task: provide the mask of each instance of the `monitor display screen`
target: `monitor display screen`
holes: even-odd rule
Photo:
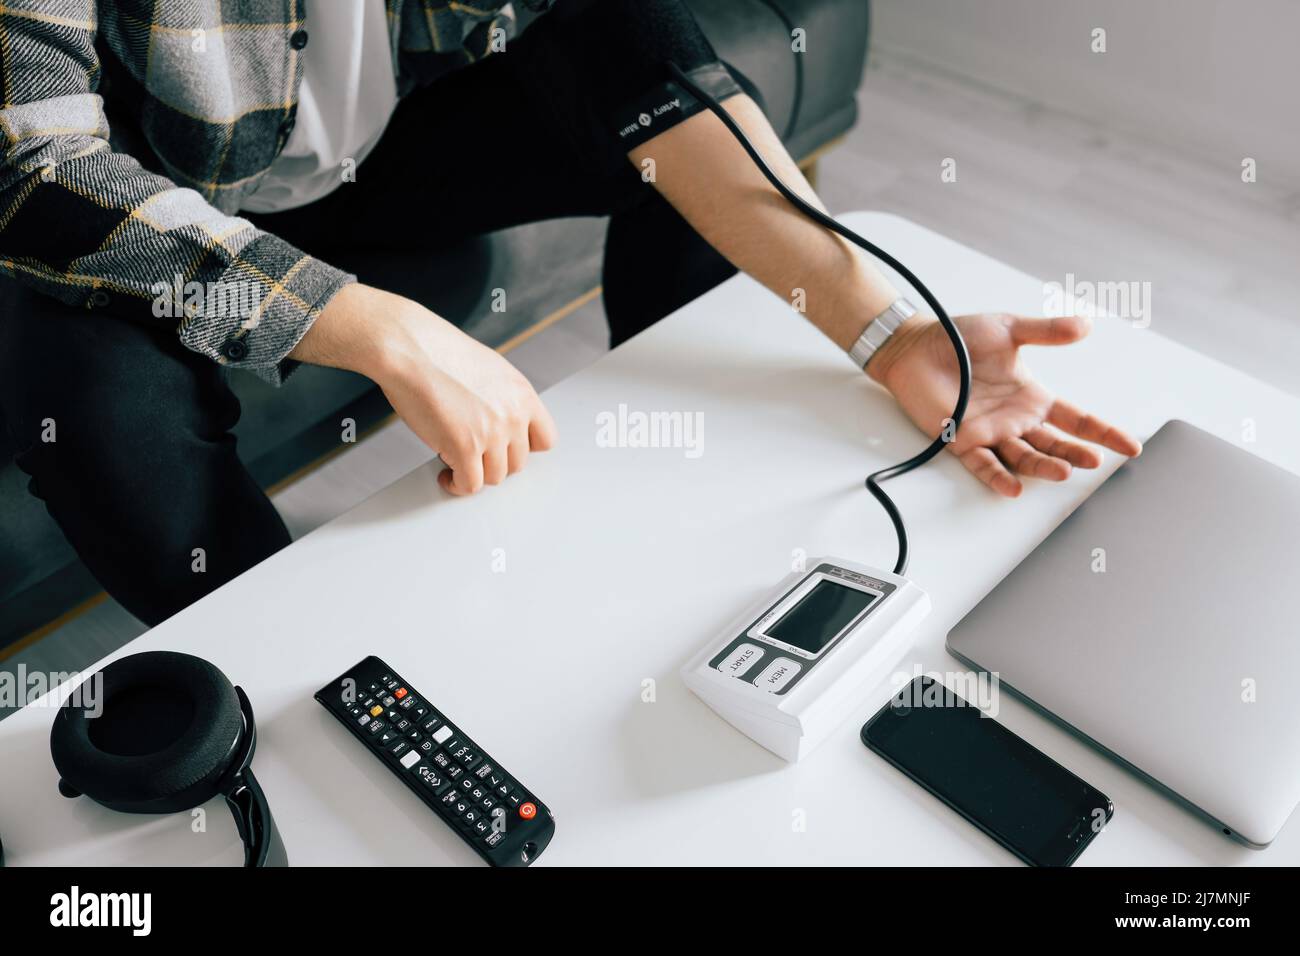
[[[788,645],[816,654],[850,623],[876,600],[877,595],[830,580],[821,580],[801,598],[781,617],[765,630],[767,635]]]

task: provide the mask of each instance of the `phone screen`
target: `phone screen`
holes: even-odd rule
[[[893,697],[862,729],[862,742],[1030,865],[1068,867],[1111,817],[1113,809],[1108,797],[960,697],[927,677],[918,677]]]

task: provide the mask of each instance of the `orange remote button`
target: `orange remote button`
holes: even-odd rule
[[[398,700],[403,699],[408,693],[407,689],[403,687],[397,689],[394,693],[394,697]]]
[[[519,814],[522,818],[527,820],[532,819],[536,816],[537,808],[532,802],[523,802],[519,808]]]

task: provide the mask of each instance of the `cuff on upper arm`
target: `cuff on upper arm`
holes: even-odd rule
[[[708,107],[676,82],[670,79],[652,87],[615,109],[610,121],[621,150],[630,151]],[[719,102],[744,91],[723,63],[716,61],[688,70],[687,74],[695,84]]]

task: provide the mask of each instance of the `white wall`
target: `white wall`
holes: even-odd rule
[[[1117,133],[1131,133],[1187,150],[1208,163],[1239,169],[1243,156],[1257,159],[1259,180],[1300,187],[1300,0],[1003,0],[874,0],[873,43],[880,51],[903,53],[986,84],[1101,123]],[[1093,28],[1106,28],[1107,53],[1091,53]]]

